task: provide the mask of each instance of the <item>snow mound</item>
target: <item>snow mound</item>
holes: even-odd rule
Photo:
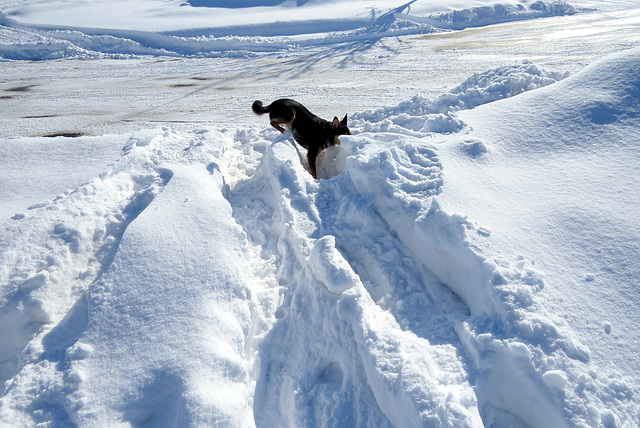
[[[231,218],[231,208],[222,195],[223,181],[210,152],[222,149],[217,145],[194,156],[183,155],[176,164],[164,156],[163,145],[179,145],[182,140],[170,132],[152,132],[125,138],[122,156],[111,168],[66,197],[41,205],[8,228],[23,239],[4,243],[2,264],[13,268],[3,271],[3,308],[0,319],[3,330],[15,334],[2,344],[4,380],[19,372],[6,386],[5,398],[31,396],[32,367],[49,380],[49,386],[36,393],[35,401],[19,399],[1,407],[2,421],[10,415],[15,424],[25,426],[50,419],[59,424],[106,426],[127,421],[135,425],[172,419],[176,424],[204,424],[213,419],[242,427],[250,421],[248,366],[242,355],[250,323],[250,292],[244,234]],[[203,134],[194,134],[186,146],[201,144]],[[36,331],[42,333],[37,344],[30,342]],[[192,240],[190,255],[184,245],[189,236]],[[15,258],[16,247],[22,248],[23,257]],[[201,168],[191,168],[195,161]]]
[[[498,246],[515,239],[522,243],[516,251],[523,251],[545,269],[544,283],[553,285],[548,292],[556,296],[571,296],[561,310],[551,305],[552,298],[536,310],[539,316],[572,321],[573,336],[589,338],[595,321],[604,320],[596,339],[588,339],[589,350],[579,346],[564,352],[574,360],[568,360],[545,344],[537,350],[554,356],[548,361],[542,360],[544,385],[553,393],[562,390],[571,427],[586,424],[637,425],[640,405],[636,397],[638,381],[637,362],[628,356],[639,353],[632,334],[612,337],[612,316],[618,324],[618,332],[634,330],[639,317],[624,315],[634,313],[633,302],[637,301],[637,291],[639,221],[628,216],[640,203],[639,194],[629,192],[637,187],[640,168],[627,160],[635,157],[639,119],[640,77],[637,72],[640,60],[638,48],[603,58],[581,72],[554,85],[460,113],[460,117],[469,125],[469,132],[451,139],[440,152],[450,193],[443,198],[442,206],[468,213],[492,230],[491,238]],[[524,337],[531,340],[549,327],[541,327],[535,317],[520,323]],[[489,148],[480,158],[469,156],[464,147],[475,142]],[[543,278],[532,272],[531,276],[521,278],[532,285]],[[458,195],[473,195],[468,202],[461,202]],[[537,197],[531,198],[530,192],[536,192]]]
[[[311,250],[310,260],[310,264],[316,278],[332,293],[341,294],[349,288],[356,284],[358,280],[348,263],[335,247],[335,237],[328,235],[316,241]]]
[[[472,109],[478,106],[514,96],[527,91],[550,85],[567,77],[569,73],[551,72],[541,69],[530,61],[525,61],[521,64],[504,66],[474,74],[458,86],[434,101],[417,96],[394,107],[387,107],[372,111],[368,111],[350,116],[367,132],[376,131],[395,132],[415,136],[423,136],[430,133],[447,134],[460,132],[465,125],[458,117],[457,112],[461,110]],[[483,151],[477,147],[470,150]]]
[[[496,4],[461,9],[432,16],[430,18],[437,22],[436,26],[442,28],[460,29],[494,24],[502,22],[536,18],[540,17],[570,15],[577,12],[575,7],[563,1],[557,1],[547,2],[538,0],[531,3],[520,3],[513,5],[496,3]]]

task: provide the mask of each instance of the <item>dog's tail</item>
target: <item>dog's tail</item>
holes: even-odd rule
[[[264,107],[262,102],[258,100],[256,100],[252,105],[252,109],[255,114],[260,115],[264,114],[269,112],[269,106],[265,107]]]

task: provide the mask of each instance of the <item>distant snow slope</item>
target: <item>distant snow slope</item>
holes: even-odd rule
[[[0,58],[8,60],[42,60],[64,58],[119,58],[136,55],[208,57],[225,56],[244,56],[279,51],[286,52],[300,47],[342,43],[408,34],[417,34],[550,16],[574,14],[577,10],[566,2],[552,1],[520,2],[516,0],[503,1],[498,4],[486,0],[467,2],[452,0],[398,2],[389,0],[369,1],[274,1],[242,2],[195,0],[132,1],[117,0],[89,1],[85,0],[63,1],[30,0],[5,6],[0,14]]]
[[[129,425],[320,426],[636,426],[639,422],[638,357],[634,315],[621,315],[602,300],[608,294],[631,309],[637,298],[637,283],[638,193],[637,143],[640,51],[636,49],[606,59],[556,84],[565,75],[546,72],[530,64],[487,70],[434,101],[417,98],[399,106],[359,114],[341,147],[326,151],[319,160],[324,179],[311,179],[290,136],[265,127],[228,129],[219,127],[166,128],[103,138],[124,148],[112,165],[72,191],[19,212],[4,223],[0,257],[2,293],[0,316],[2,376],[7,382],[0,403],[0,421],[10,425],[97,426]],[[582,321],[597,313],[597,321],[605,334],[596,334]],[[624,373],[616,373],[608,364],[625,360]],[[617,360],[607,360],[607,352],[618,352]],[[571,262],[589,260],[576,269]],[[583,251],[581,235],[590,245]]]

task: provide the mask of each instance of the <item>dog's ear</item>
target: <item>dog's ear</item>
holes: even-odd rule
[[[340,122],[338,118],[336,117],[335,116],[332,122],[331,127],[334,129],[338,128],[340,126]]]
[[[347,125],[347,114],[345,114],[345,116],[340,123],[345,126]]]

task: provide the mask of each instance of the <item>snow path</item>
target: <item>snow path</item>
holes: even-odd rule
[[[277,322],[263,343],[260,358],[266,362],[257,386],[255,407],[256,419],[260,426],[299,425],[316,425],[330,416],[332,426],[349,426],[365,424],[403,426],[427,425],[443,418],[453,424],[475,425],[480,422],[472,392],[466,382],[454,347],[444,344],[433,346],[410,331],[403,331],[395,318],[381,309],[389,307],[401,313],[415,311],[401,306],[424,303],[434,307],[440,300],[456,307],[455,298],[435,284],[441,295],[435,303],[424,296],[423,283],[435,280],[408,258],[402,245],[393,238],[380,218],[368,206],[367,195],[359,194],[350,182],[331,181],[315,183],[296,161],[298,155],[288,140],[268,147],[258,173],[245,182],[238,183],[229,193],[236,217],[251,237],[263,247],[263,252],[274,258],[278,267],[277,280],[283,290]],[[370,266],[381,262],[380,271],[367,276],[366,284],[375,292],[369,293],[352,267],[357,261],[349,259],[349,249]],[[396,262],[406,265],[409,278],[397,278],[404,271],[390,268]],[[413,177],[422,185],[432,186],[429,175]],[[366,228],[381,233],[369,237],[369,242],[361,242]],[[264,236],[266,219],[273,219],[266,229],[275,232],[270,236]],[[393,284],[404,284],[409,290],[396,290]],[[374,300],[387,300],[382,308],[374,304]],[[341,218],[351,219],[352,224],[342,224]],[[407,168],[419,166],[407,161]],[[372,317],[378,321],[370,326]]]
[[[559,333],[546,338],[535,330],[556,331],[560,328],[525,312],[534,302],[532,294],[543,286],[539,274],[523,261],[499,267],[483,259],[467,241],[468,233],[484,233],[463,217],[446,215],[431,198],[441,190],[440,166],[435,151],[392,134],[363,137],[344,138],[342,150],[349,152],[344,172],[333,180],[314,182],[295,160],[297,153],[287,140],[268,147],[257,175],[229,191],[237,220],[278,266],[277,281],[283,289],[277,322],[263,343],[261,358],[268,362],[257,385],[255,412],[264,425],[313,425],[329,416],[335,426],[390,423],[394,426],[423,426],[446,420],[451,425],[475,426],[479,423],[478,400],[484,420],[523,422],[531,426],[563,426],[563,417],[546,386],[554,378],[548,374],[546,384],[532,366],[565,364],[566,355],[581,362],[589,360],[586,349]],[[340,399],[328,400],[324,384],[318,380],[329,376]],[[348,409],[367,407],[367,413],[348,416]],[[353,390],[366,391],[371,387],[374,396],[353,396]],[[478,385],[475,394],[470,391],[467,376]],[[535,356],[538,345],[548,350]],[[564,380],[561,370],[554,376]],[[380,415],[370,413],[378,407]],[[366,378],[351,379],[356,374]]]

